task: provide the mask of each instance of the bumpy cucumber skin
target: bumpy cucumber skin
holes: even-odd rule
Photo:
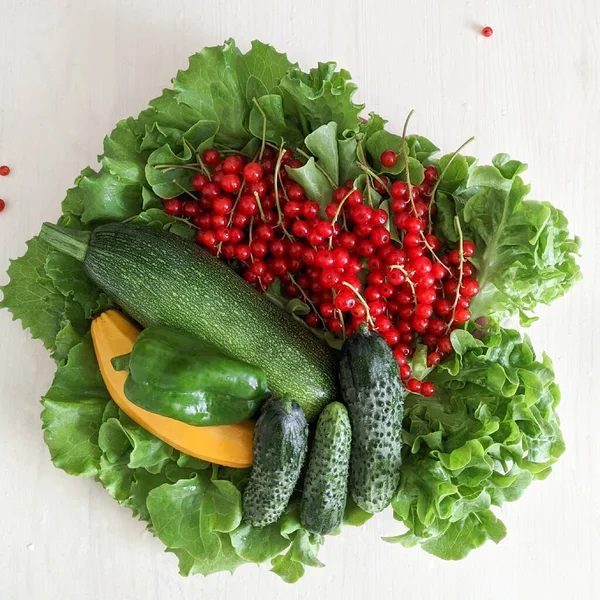
[[[309,421],[315,419],[326,404],[336,399],[337,391],[335,376],[337,361],[331,349],[291,316],[249,285],[230,268],[197,245],[167,232],[150,227],[119,223],[100,226],[93,231],[84,262],[85,271],[96,284],[113,297],[122,308],[143,326],[165,325],[191,333],[213,344],[229,355],[262,368],[266,373],[270,389],[279,396],[297,400]]]
[[[349,489],[353,499],[360,508],[371,513],[379,512],[389,505],[400,481],[404,388],[401,382],[398,365],[388,344],[380,335],[361,326],[358,332],[346,340],[343,348],[340,369],[340,385],[343,398],[348,408],[352,430],[351,459]]]
[[[325,406],[319,418],[306,472],[301,507],[301,521],[304,527],[312,533],[323,535],[333,532],[341,525],[346,503],[351,441],[352,436],[350,422],[346,407],[337,401]]]
[[[308,437],[308,425],[302,409],[296,402],[277,398],[267,402],[256,424],[254,438],[254,459],[249,481],[243,493],[243,516],[245,521],[256,527],[263,527],[276,521],[285,510],[299,477],[306,456]]]

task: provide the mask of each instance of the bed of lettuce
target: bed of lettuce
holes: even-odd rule
[[[406,137],[410,182],[420,184],[424,165],[435,164],[443,174],[437,190],[436,234],[455,242],[454,216],[458,214],[465,237],[475,240],[478,250],[474,259],[482,291],[472,304],[473,317],[487,317],[485,329],[473,324],[451,335],[456,354],[427,374],[439,390],[433,398],[408,395],[404,424],[405,457],[401,484],[391,504],[400,530],[386,541],[416,546],[444,559],[459,559],[489,539],[499,543],[507,531],[492,509],[517,499],[533,480],[545,478],[564,449],[556,408],[560,398],[549,357],[537,358],[527,337],[499,325],[506,317],[518,316],[523,326],[534,320],[537,303],[547,304],[564,294],[581,277],[576,261],[580,240],[569,236],[565,215],[548,203],[526,199],[529,189],[521,177],[526,165],[500,153],[489,166],[479,166],[473,157],[455,153],[438,157],[438,148],[423,136]],[[279,522],[259,530],[242,522],[241,493],[249,472],[210,465],[180,453],[136,425],[113,404],[99,374],[89,335],[91,317],[111,305],[111,301],[88,280],[79,262],[49,248],[36,237],[29,241],[26,255],[12,262],[1,302],[50,352],[58,367],[54,380],[43,400],[43,432],[54,465],[72,475],[95,478],[115,500],[131,509],[178,559],[182,575],[232,570],[244,563],[271,561],[272,570],[289,583],[299,579],[307,566],[322,566],[316,555],[324,538],[307,533],[300,525],[295,498]],[[167,216],[161,209],[161,200],[191,188],[191,170],[175,167],[195,160],[195,155],[209,147],[240,150],[251,157],[264,139],[303,151],[307,164],[289,172],[322,207],[331,198],[332,186],[361,173],[356,161],[386,173],[378,158],[384,149],[401,150],[402,138],[385,130],[385,121],[373,112],[366,120],[358,118],[364,107],[352,102],[356,88],[347,72],[325,62],[306,73],[269,46],[256,41],[245,55],[230,40],[220,47],[208,48],[190,58],[189,69],[179,72],[172,85],[136,118],[123,119],[105,140],[98,170],[86,167],[64,199],[59,224],[76,229],[89,229],[103,222],[130,220],[192,238],[196,232],[186,222]],[[360,527],[371,517],[349,502],[344,523]],[[412,363],[417,374],[425,372],[424,352],[418,350]],[[392,178],[406,178],[404,160],[387,171]],[[167,171],[156,166],[165,164],[176,165]]]

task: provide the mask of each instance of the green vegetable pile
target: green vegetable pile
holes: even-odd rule
[[[427,374],[438,390],[433,398],[409,394],[404,401],[402,482],[392,498],[393,513],[404,531],[386,541],[416,546],[444,559],[460,559],[489,539],[497,543],[507,534],[492,508],[517,499],[533,480],[545,478],[565,448],[556,411],[560,396],[549,357],[537,359],[527,336],[500,326],[505,317],[518,316],[523,326],[533,321],[538,303],[548,304],[568,291],[581,276],[576,261],[580,240],[570,237],[563,213],[548,203],[526,199],[530,189],[521,178],[526,165],[499,153],[489,166],[478,166],[474,158],[455,153],[435,158],[438,148],[423,136],[406,136],[410,180],[417,185],[422,181],[424,165],[435,164],[441,174],[437,191],[436,236],[456,242],[455,216],[478,250],[473,259],[481,289],[470,308],[474,318],[485,317],[451,333],[455,353]],[[272,570],[289,583],[299,579],[307,566],[322,566],[316,555],[324,538],[301,528],[297,493],[279,520],[261,529],[242,522],[242,494],[249,470],[220,467],[186,456],[154,437],[122,413],[110,398],[99,372],[89,333],[91,317],[113,304],[87,277],[80,262],[49,247],[37,237],[29,241],[26,255],[12,262],[1,302],[50,352],[58,367],[52,386],[42,400],[44,437],[55,465],[70,474],[96,478],[116,501],[130,508],[178,559],[182,575],[234,570],[243,563],[271,561]],[[404,160],[386,170],[379,158],[384,150],[402,151],[403,139],[386,131],[384,119],[372,113],[365,122],[358,117],[364,107],[351,101],[356,89],[347,72],[323,62],[306,74],[269,46],[256,41],[245,55],[229,40],[223,47],[207,48],[190,58],[190,68],[177,74],[172,86],[137,117],[121,121],[105,140],[100,169],[85,168],[63,200],[59,225],[75,230],[89,230],[100,224],[125,221],[162,229],[191,240],[196,233],[187,221],[165,215],[161,201],[191,189],[191,170],[181,167],[206,148],[235,149],[251,155],[266,140],[303,150],[310,158],[296,175],[309,197],[324,206],[332,197],[328,176],[340,182],[356,175],[356,158],[366,154],[377,171],[403,176]],[[359,527],[371,516],[348,500],[343,522]],[[419,376],[427,372],[424,347],[413,356],[413,372]],[[176,165],[166,172],[153,166]],[[269,293],[274,301],[283,301],[275,292]],[[299,300],[288,310],[296,312]]]

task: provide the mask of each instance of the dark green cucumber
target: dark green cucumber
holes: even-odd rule
[[[281,515],[287,506],[299,477],[306,456],[308,437],[308,425],[302,410],[296,402],[275,398],[267,402],[256,424],[254,436],[254,459],[249,481],[243,493],[243,517],[250,524],[257,527],[263,527],[276,521]]]
[[[401,461],[404,388],[401,382],[398,365],[388,344],[379,334],[369,331],[366,326],[361,326],[358,332],[346,340],[343,347],[339,374],[341,391],[349,413],[352,430],[351,461],[349,484],[351,496],[359,507],[370,513],[379,512],[388,506],[399,484]]]
[[[250,286],[230,268],[197,245],[164,231],[149,227],[126,224],[111,224],[98,227],[90,234],[66,229],[50,224],[43,224],[41,239],[58,249],[83,261],[86,272],[99,287],[112,296],[123,309],[144,326],[165,325],[191,333],[216,346],[229,355],[261,368],[265,371],[270,388],[279,396],[293,398],[300,404],[309,420],[316,418],[324,406],[336,398],[335,360],[331,349],[292,317]]]
[[[301,507],[301,523],[310,532],[323,535],[333,532],[341,525],[346,503],[351,441],[351,427],[346,407],[337,401],[326,406],[319,417],[305,477]]]

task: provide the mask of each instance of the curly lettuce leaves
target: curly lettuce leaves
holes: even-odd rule
[[[566,293],[582,277],[576,261],[580,248],[580,239],[569,237],[568,222],[564,214],[549,203],[525,199],[530,189],[518,175],[527,167],[523,163],[508,160],[506,154],[494,157],[494,166],[476,167],[469,176],[467,193],[469,197],[462,212],[466,235],[474,240],[479,250],[472,260],[477,268],[481,291],[472,304],[472,315],[500,318],[518,314],[525,325],[530,319],[529,315],[539,303],[549,304]]]
[[[477,269],[477,279],[480,285],[480,292],[473,300],[470,308],[474,319],[483,316],[499,321],[515,315],[519,315],[522,326],[531,323],[535,318],[532,314],[538,304],[549,304],[564,295],[582,278],[577,260],[581,244],[579,238],[570,236],[565,215],[549,203],[527,199],[530,189],[520,177],[528,165],[499,153],[493,159],[493,165],[476,166],[472,157],[445,155],[439,159],[438,168],[442,174],[436,198],[436,233],[443,239],[454,243],[459,239],[453,223],[456,214],[461,220],[464,237],[475,242],[478,251],[471,260]]]
[[[518,499],[532,480],[545,478],[565,448],[556,411],[560,396],[548,356],[537,362],[528,339],[516,331],[497,328],[479,340],[467,331],[459,330],[451,333],[455,354],[428,375],[436,386],[436,395],[431,398],[409,395],[406,401],[404,435],[406,452],[400,487],[392,503],[395,517],[406,526],[407,532],[387,540],[409,546],[420,545],[428,552],[445,559],[459,560],[489,539],[497,543],[506,535],[505,527],[493,514],[491,507]]]

